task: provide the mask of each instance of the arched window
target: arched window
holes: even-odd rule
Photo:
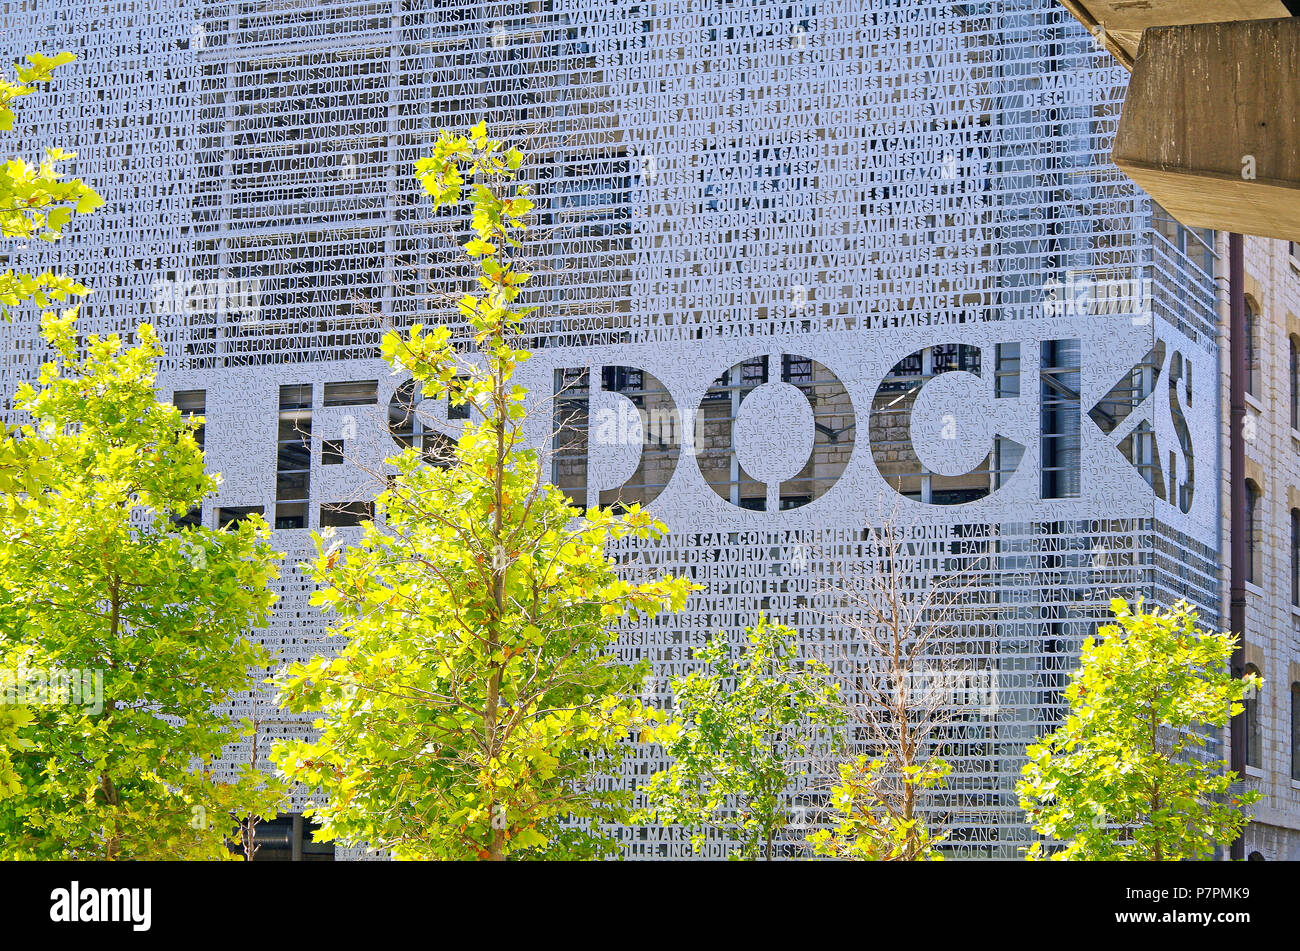
[[[1291,428],[1300,430],[1300,342],[1294,334],[1288,338],[1289,344],[1290,409]]]
[[[1300,682],[1295,682],[1291,684],[1290,694],[1291,708],[1290,712],[1291,726],[1291,778],[1296,781],[1300,781]]]
[[[1291,599],[1293,605],[1300,607],[1300,509],[1292,508],[1290,515],[1290,526],[1291,532],[1290,545]]]
[[[1244,714],[1246,721],[1246,753],[1245,760],[1248,767],[1262,768],[1262,734],[1260,718],[1259,688],[1250,687],[1243,699]],[[1260,677],[1261,673],[1255,665],[1246,665],[1245,675]]]
[[[1260,490],[1254,481],[1248,479],[1245,484],[1246,504],[1245,522],[1246,532],[1246,581],[1253,583],[1258,583],[1261,567],[1258,563],[1259,549],[1257,538],[1259,534],[1259,508]]]
[[[1257,360],[1257,316],[1254,304],[1248,298],[1245,308],[1245,332],[1246,368],[1245,391],[1253,396],[1258,396],[1256,388],[1257,376],[1256,372]]]

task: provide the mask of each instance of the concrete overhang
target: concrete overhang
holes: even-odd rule
[[[1300,14],[1300,0],[1058,0],[1061,4],[1086,26],[1126,68],[1132,70],[1143,32],[1148,28],[1252,20],[1275,19]]]
[[[1300,58],[1300,18],[1289,18],[1146,29],[1143,34],[1112,150],[1113,162],[1178,220],[1189,226],[1300,241]]]
[[[1193,226],[1300,242],[1300,0],[1060,0],[1132,74],[1112,152],[1113,162],[1179,221]]]

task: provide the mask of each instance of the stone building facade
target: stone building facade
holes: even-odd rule
[[[1265,680],[1259,695],[1247,703],[1247,771],[1249,784],[1265,794],[1245,838],[1248,857],[1272,860],[1300,860],[1300,245],[1283,241],[1246,237],[1244,250],[1249,364],[1245,437],[1248,511],[1252,527],[1248,553],[1246,664]],[[1222,344],[1223,393],[1227,395],[1227,334]],[[1222,438],[1225,447],[1229,436],[1225,401]],[[1230,484],[1224,479],[1223,504],[1227,512]],[[1225,522],[1222,551],[1228,551],[1228,527]],[[1226,238],[1219,239],[1226,260]]]

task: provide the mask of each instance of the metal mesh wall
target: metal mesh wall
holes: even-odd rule
[[[463,222],[431,213],[410,172],[438,130],[484,119],[527,151],[541,203],[530,245],[535,264],[532,390],[549,397],[558,380],[581,383],[569,394],[585,425],[580,450],[556,456],[554,478],[572,492],[608,500],[651,500],[673,531],[663,543],[622,549],[630,571],[682,570],[708,586],[683,615],[627,628],[626,655],[652,657],[656,698],[710,630],[735,636],[762,609],[801,630],[806,651],[834,655],[848,635],[829,620],[827,584],[867,558],[863,530],[896,508],[917,558],[916,591],[949,576],[970,582],[969,603],[950,633],[980,686],[953,696],[956,718],[943,748],[958,770],[939,810],[953,820],[958,854],[1007,856],[1027,840],[1013,792],[1024,744],[1057,722],[1065,676],[1111,595],[1192,600],[1217,622],[1217,382],[1213,285],[1197,236],[1154,216],[1151,204],[1106,161],[1126,76],[1053,0],[650,0],[538,0],[534,2],[246,0],[27,0],[3,4],[5,53],[72,47],[82,59],[21,107],[20,147],[57,143],[80,153],[75,168],[109,203],[55,247],[4,249],[15,268],[63,267],[89,284],[88,331],[154,320],[169,348],[160,390],[204,393],[210,466],[226,476],[220,496],[203,507],[264,511],[288,557],[275,624],[259,635],[288,659],[332,648],[296,568],[331,506],[369,498],[375,487],[339,453],[376,462],[425,430],[455,431],[443,408],[403,424],[410,399],[375,356],[384,329],[442,321],[467,272],[448,250]],[[41,359],[31,317],[0,327],[5,390],[32,376]],[[280,386],[300,386],[296,413],[311,419],[298,467],[287,467],[278,435]],[[677,829],[628,830],[628,855],[653,858],[690,852]],[[378,380],[371,402],[331,403],[325,385]],[[642,778],[660,762],[650,747],[635,753],[628,770]],[[268,736],[307,728],[276,721]]]

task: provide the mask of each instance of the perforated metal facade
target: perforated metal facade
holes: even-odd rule
[[[466,273],[448,251],[454,220],[432,214],[410,172],[439,129],[487,121],[527,151],[542,213],[532,235],[537,311],[525,381],[540,397],[563,389],[567,420],[586,420],[579,447],[556,454],[554,479],[583,501],[649,500],[674,531],[665,542],[624,551],[633,570],[682,570],[707,586],[684,615],[627,629],[625,651],[652,659],[657,697],[709,630],[737,633],[763,609],[800,630],[811,652],[844,637],[826,618],[826,584],[864,557],[863,529],[896,509],[916,547],[918,588],[955,573],[972,581],[970,603],[951,633],[987,680],[944,750],[957,769],[945,810],[961,854],[1008,855],[1027,839],[1013,791],[1023,746],[1057,721],[1066,671],[1112,595],[1196,602],[1218,624],[1218,381],[1213,280],[1199,237],[1153,220],[1152,207],[1106,160],[1126,76],[1054,0],[740,0],[507,2],[256,0],[29,0],[5,3],[4,53],[71,48],[80,55],[50,94],[23,103],[24,147],[59,141],[109,204],[61,244],[13,252],[22,269],[59,265],[95,288],[84,310],[88,332],[153,320],[169,347],[160,389],[205,413],[209,466],[225,480],[202,520],[261,510],[288,556],[275,623],[259,635],[288,660],[331,648],[296,563],[309,553],[308,530],[356,521],[376,488],[352,460],[374,464],[426,431],[455,430],[442,405],[408,416],[409,393],[375,356],[384,329],[449,320],[448,296]],[[41,359],[31,319],[0,326],[6,389],[32,377]],[[628,855],[665,858],[690,852],[680,832],[656,828],[628,833]],[[649,747],[630,766],[641,777],[657,764]],[[277,721],[270,737],[307,728]]]

